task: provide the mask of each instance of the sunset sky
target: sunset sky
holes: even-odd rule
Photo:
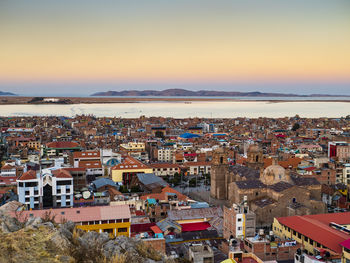
[[[135,89],[154,89],[179,88],[244,91],[279,92],[307,94],[311,93],[350,94],[350,0],[344,0],[154,0],[113,0],[109,1],[71,0],[0,0],[0,90],[26,95],[50,94],[59,95],[88,95],[96,91]]]

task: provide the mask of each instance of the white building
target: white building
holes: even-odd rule
[[[38,209],[56,207],[69,207],[73,206],[73,179],[69,172],[63,169],[53,170],[45,169],[40,172],[30,170],[22,174],[22,176],[17,179],[17,190],[19,201],[27,206],[28,209]]]

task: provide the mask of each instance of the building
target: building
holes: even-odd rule
[[[208,162],[185,162],[184,165],[185,168],[187,168],[187,171],[189,175],[200,175],[209,174],[211,170],[211,164]]]
[[[132,157],[130,156],[126,156],[121,163],[113,167],[112,168],[112,180],[117,183],[125,185],[130,185],[133,177],[134,177],[139,173],[152,173],[153,169]]]
[[[314,255],[316,250],[324,249],[332,254],[330,255],[341,255],[343,250],[341,243],[349,239],[350,216],[350,212],[346,212],[342,213],[321,214],[313,215],[295,216],[275,218],[273,224],[273,231],[275,235],[281,238],[289,238],[294,240],[302,245],[303,249],[305,249],[309,255]]]
[[[112,236],[130,236],[130,223],[131,217],[130,210],[128,205],[120,205],[116,206],[103,206],[87,207],[71,208],[49,209],[28,211],[24,211],[22,216],[35,217],[43,217],[48,214],[52,217],[54,216],[56,222],[59,223],[63,222],[67,220],[75,223],[77,228],[87,231],[95,231],[100,233],[104,232],[108,233]]]
[[[78,167],[82,167],[78,164],[81,162],[88,161],[92,162],[95,161],[100,161],[101,163],[101,158],[100,151],[85,151],[83,152],[73,152],[72,156],[73,162],[73,167],[77,168]]]
[[[120,144],[120,152],[123,154],[125,154],[142,161],[148,161],[148,155],[145,150],[145,143],[141,142],[129,142],[126,144]]]
[[[188,257],[189,257],[189,261],[195,263],[214,263],[214,253],[212,249],[209,245],[197,244],[191,244],[193,245],[189,246]]]
[[[5,164],[5,165],[1,167],[1,169],[0,176],[3,177],[12,177],[16,178],[17,174],[17,171],[16,166],[14,166],[9,164]]]
[[[350,239],[346,240],[339,244],[342,246],[342,258],[341,262],[344,263],[349,263],[350,261]]]
[[[176,172],[177,173],[180,174],[180,167],[178,164],[166,163],[153,163],[148,165],[153,169],[153,173],[158,176],[174,176]]]
[[[285,240],[276,238],[272,235],[262,235],[256,235],[255,237],[251,237],[245,238],[243,243],[244,245],[244,250],[250,253],[254,254],[259,258],[265,262],[268,261],[280,261],[293,260],[296,252],[301,249],[301,245],[295,241],[291,240]]]
[[[248,206],[243,204],[239,205],[233,204],[232,207],[228,208],[224,206],[223,214],[224,214],[223,234],[225,239],[229,240],[233,238],[239,238],[251,237],[255,236],[255,222],[256,218],[254,213],[250,211]]]
[[[37,209],[57,207],[69,207],[73,206],[73,179],[69,172],[63,169],[53,170],[51,171],[46,169],[41,172],[30,170],[22,174],[17,180],[17,190],[19,201],[24,204],[29,209]]]
[[[332,158],[337,157],[340,161],[345,160],[350,158],[350,144],[344,141],[338,141],[334,142],[328,142],[328,158]]]
[[[159,162],[172,162],[174,157],[175,149],[173,148],[161,148],[157,150],[157,158]]]
[[[325,213],[325,205],[321,199],[321,184],[314,178],[303,177],[288,170],[277,164],[276,160],[269,166],[264,169],[258,170],[242,166],[235,166],[229,167],[227,160],[227,151],[223,150],[217,150],[213,155],[211,179],[211,195],[216,198],[228,200],[230,204],[240,204],[245,197],[250,210],[256,214],[256,225],[259,227],[268,227],[272,224],[274,217],[294,215]],[[260,168],[259,153],[252,144],[249,149],[253,147],[253,151],[252,155],[256,156],[254,160],[258,160],[257,164]]]
[[[349,185],[350,183],[350,164],[344,164],[343,171],[343,181],[342,183],[346,184],[344,185]]]
[[[70,153],[76,151],[80,151],[81,148],[79,144],[75,142],[65,141],[54,141],[56,142],[51,142],[47,143],[45,148],[43,150],[43,154],[45,154],[48,156],[63,156],[63,153]]]

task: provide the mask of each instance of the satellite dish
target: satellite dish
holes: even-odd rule
[[[91,197],[91,193],[88,191],[84,191],[82,194],[83,198],[86,199],[90,198]]]
[[[78,193],[80,194],[76,194],[75,197],[76,199],[80,199],[82,196],[82,194]]]

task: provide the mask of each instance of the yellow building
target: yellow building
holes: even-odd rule
[[[349,238],[350,212],[343,213],[323,214],[312,215],[295,216],[275,218],[273,224],[273,231],[275,235],[281,238],[290,238],[301,244],[304,249],[311,255],[315,254],[315,250],[322,250],[329,251],[334,256],[340,256],[342,253],[342,247],[340,244]]]
[[[137,151],[145,151],[145,143],[139,142],[129,142],[126,144],[120,144],[120,151],[132,152]]]
[[[151,173],[153,172],[153,168],[146,165],[134,158],[130,156],[126,156],[122,163],[112,167],[112,179],[113,181],[118,183],[122,183],[125,185],[130,185],[132,178],[138,173]]]
[[[27,147],[33,149],[39,150],[41,148],[41,144],[40,141],[30,141],[27,143]]]
[[[341,258],[342,263],[349,263],[350,261],[350,239],[349,239],[345,241],[340,244],[342,247],[342,260]]]
[[[74,222],[76,225],[76,227],[86,231],[95,231],[100,233],[105,232],[109,233],[112,236],[125,236],[130,237],[130,225],[131,217],[130,210],[128,205],[120,205],[118,206],[104,206],[86,207],[72,208],[50,209],[27,211],[23,211],[24,215],[22,216],[35,217],[45,217],[48,212],[52,218],[54,216],[56,222],[59,223],[64,222],[65,220]]]

